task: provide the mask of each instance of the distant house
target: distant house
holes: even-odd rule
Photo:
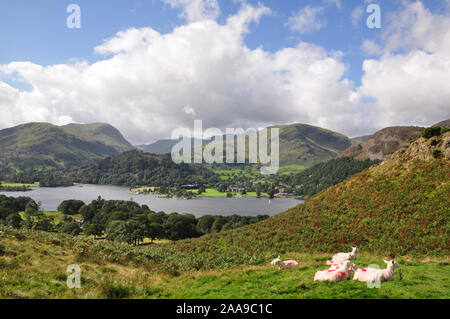
[[[245,188],[240,188],[233,187],[229,188],[229,191],[233,193],[241,193],[244,189]]]
[[[79,219],[78,221],[78,219],[74,221],[77,223],[80,228],[82,228],[82,227],[84,223],[84,219]]]

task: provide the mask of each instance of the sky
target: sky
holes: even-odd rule
[[[430,125],[450,117],[450,0],[259,0],[95,0],[42,0],[36,1],[17,0],[0,3],[0,129],[28,122],[50,122],[56,124],[106,122],[116,126],[132,144],[149,143],[170,136],[173,130],[180,127],[193,127],[194,120],[203,120],[205,128],[258,128],[279,124],[304,123],[319,126],[339,132],[351,137],[373,133],[381,128],[398,125]],[[66,21],[72,13],[66,10],[71,3],[80,7],[80,28],[69,28]],[[367,20],[373,18],[372,12],[367,10],[376,4],[380,11],[380,28],[369,28]]]

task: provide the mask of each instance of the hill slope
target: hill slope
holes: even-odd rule
[[[280,132],[280,165],[298,165],[311,166],[317,163],[326,161],[334,158],[340,153],[352,144],[351,140],[341,134],[318,127],[302,124],[294,124],[290,125],[285,125],[269,127],[269,128],[279,128]],[[149,145],[140,145],[139,148],[148,153],[159,154],[171,153],[172,147],[179,141],[169,140],[160,140],[153,144]],[[246,147],[246,158],[248,158],[248,141]],[[205,140],[202,145],[204,146],[211,142]],[[225,142],[226,136],[223,136],[225,150]]]
[[[450,119],[448,119],[443,121],[442,121],[438,123],[437,123],[434,125],[432,126],[446,127],[450,127]]]
[[[343,135],[335,132],[318,127],[302,124],[296,124],[292,125],[273,126],[280,129],[280,165],[293,165],[291,164],[303,165],[308,167],[320,162],[323,162],[334,158],[340,153],[351,145],[350,139]]]
[[[377,132],[367,139],[357,144],[351,146],[338,155],[339,158],[346,157],[352,157],[358,160],[364,160],[368,159],[373,160],[383,160],[386,156],[391,154],[400,148],[409,145],[410,142],[420,137],[424,129],[420,127],[388,127]]]
[[[165,261],[177,269],[214,268],[225,262],[229,265],[247,263],[252,264],[271,256],[288,252],[336,252],[356,244],[365,253],[370,252],[387,255],[391,254],[417,256],[445,256],[449,255],[448,236],[450,217],[448,209],[450,205],[450,131],[443,136],[429,140],[421,138],[407,148],[399,150],[381,164],[372,167],[348,179],[344,182],[330,188],[307,200],[304,204],[254,225],[231,231],[179,242],[165,246],[163,255],[167,254]],[[436,159],[431,152],[437,149],[441,150],[443,157]],[[173,254],[177,256],[176,260],[169,258]]]
[[[80,167],[74,167],[64,172],[64,175],[79,183],[92,184],[125,185],[133,187],[145,185],[160,186],[170,186],[187,184],[204,183],[208,179],[212,177],[218,178],[212,171],[203,166],[182,163],[178,165],[173,162],[169,154],[162,155],[146,154],[141,151],[134,150],[108,157],[97,162]]]
[[[0,131],[0,148],[2,151],[0,155],[0,163],[20,169],[29,168],[35,168],[56,167],[79,164],[86,161],[98,159],[125,151],[133,148],[116,129],[109,125],[100,123],[84,125],[72,124],[61,127],[47,123],[29,123],[6,129]]]

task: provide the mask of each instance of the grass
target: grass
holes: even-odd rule
[[[73,218],[74,220],[81,219],[82,219],[82,215],[79,214],[75,215],[64,215],[63,213],[56,211],[44,211],[42,212],[45,216],[52,217],[55,223],[55,225],[58,225],[63,219],[66,216]],[[24,212],[20,212],[19,214],[22,219],[24,219]]]
[[[283,175],[285,175],[297,173],[306,169],[307,168],[303,165],[288,165],[284,166],[281,166],[279,169],[278,174]]]
[[[152,286],[152,290],[157,292],[153,297],[168,298],[192,298],[275,299],[289,299],[324,298],[328,299],[345,298],[448,298],[450,294],[450,269],[448,262],[432,261],[413,261],[409,259],[399,260],[401,273],[396,269],[395,281],[382,283],[380,289],[371,289],[364,283],[357,281],[350,280],[333,284],[326,282],[314,282],[313,277],[316,271],[327,269],[325,261],[329,255],[305,255],[291,254],[285,258],[293,257],[300,262],[300,266],[293,270],[280,270],[276,267],[266,266],[250,266],[221,271],[210,271],[191,273],[166,281],[162,281]],[[366,265],[375,263],[384,265],[381,257],[373,256],[358,258],[357,264]]]
[[[21,183],[17,183],[1,182],[1,184],[0,185],[6,187],[39,187],[39,182],[36,182],[32,184]]]
[[[247,178],[255,178],[259,176],[260,176],[260,171],[257,167],[251,166],[250,166],[245,169],[237,168],[223,169],[219,169],[213,170],[215,174],[219,175],[222,181],[223,180],[228,180],[234,177],[235,176]]]
[[[83,238],[73,238],[65,235],[36,232],[13,231],[2,228],[0,234],[0,242],[4,247],[4,252],[0,257],[0,298],[42,298],[46,299],[87,298],[123,299],[128,298],[162,298],[166,299],[183,298],[191,299],[198,298],[247,298],[251,299],[345,298],[450,298],[450,275],[449,258],[431,258],[419,259],[404,257],[397,259],[400,265],[401,273],[396,269],[395,281],[382,283],[380,289],[369,289],[366,284],[350,280],[333,284],[324,282],[313,283],[314,272],[327,268],[325,262],[331,254],[316,254],[288,253],[281,255],[285,259],[296,259],[301,265],[295,270],[281,270],[270,266],[271,257],[266,258],[260,265],[237,265],[227,269],[192,271],[181,274],[159,271],[153,267],[150,259],[130,259],[125,252],[119,256],[95,247],[94,241]],[[66,269],[70,264],[78,264],[81,269],[81,289],[69,289],[66,285],[67,276]],[[375,263],[382,265],[384,256],[366,255],[362,252],[356,261],[357,265],[364,266]]]
[[[205,189],[206,191],[199,196],[204,197],[227,197],[227,193],[225,192],[221,192],[215,189]],[[233,193],[232,192],[233,196],[252,197],[257,197],[257,196],[256,192],[247,192],[246,196],[239,193]],[[194,190],[190,190],[193,194],[197,194],[198,190],[199,189],[192,189]],[[261,197],[267,196],[265,194],[261,194]]]

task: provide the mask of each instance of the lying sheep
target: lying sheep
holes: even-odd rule
[[[352,260],[356,259],[356,255],[358,251],[357,247],[352,247],[352,251],[349,253],[338,253],[334,255],[331,261],[327,261],[326,265],[331,265],[336,264],[340,265],[343,264],[344,261],[348,260]]]
[[[279,269],[292,269],[298,267],[298,262],[293,260],[285,261],[283,261],[279,258],[281,257],[279,256],[271,262],[272,267],[273,266],[278,265],[279,267]]]
[[[356,270],[356,266],[351,262],[349,260],[345,260],[341,265],[337,266],[333,266],[328,270],[321,271],[317,271],[314,277],[314,281],[325,281],[327,280],[333,283],[344,280],[348,279],[348,274],[351,269]]]
[[[364,282],[379,282],[390,281],[394,280],[394,269],[400,265],[393,260],[389,261],[383,260],[387,265],[387,269],[379,269],[371,268],[357,269],[353,278],[353,280],[358,280]]]

